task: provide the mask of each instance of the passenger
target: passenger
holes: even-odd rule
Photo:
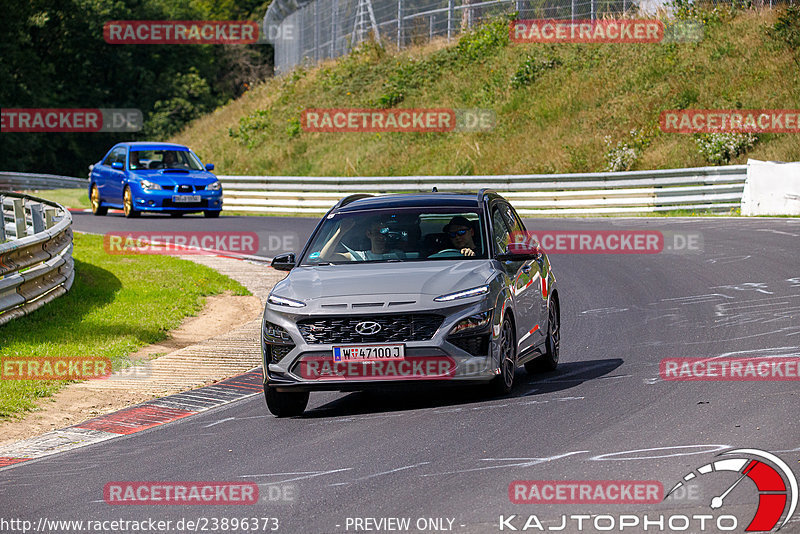
[[[443,229],[450,239],[454,248],[458,250],[463,256],[475,256],[477,248],[474,242],[474,229],[469,220],[462,216],[455,216],[450,221]]]

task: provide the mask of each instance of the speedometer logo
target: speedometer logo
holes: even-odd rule
[[[737,449],[722,453],[718,456],[739,456],[734,458],[726,458],[704,465],[689,473],[668,492],[665,499],[688,482],[701,476],[716,472],[734,472],[740,474],[735,482],[721,493],[713,497],[708,505],[715,510],[724,506],[726,498],[745,478],[749,478],[756,485],[758,492],[758,507],[755,515],[746,529],[746,532],[773,530],[783,516],[783,522],[775,530],[780,530],[789,520],[795,512],[798,502],[798,482],[788,465],[774,454],[756,449]]]

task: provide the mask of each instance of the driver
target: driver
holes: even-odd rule
[[[170,169],[176,167],[177,159],[175,153],[172,151],[168,151],[164,153],[163,160],[163,169]]]
[[[372,219],[364,234],[370,240],[370,250],[354,250],[343,244],[347,251],[341,255],[352,261],[407,259],[404,251],[394,248],[389,248],[388,237],[388,229],[380,218]],[[355,221],[352,217],[343,220],[339,228],[320,252],[320,259],[326,259],[339,243],[344,235],[350,231],[355,225]]]
[[[141,166],[139,158],[139,152],[137,151],[131,151],[130,154],[130,158],[129,167],[131,170],[135,170],[140,168]]]
[[[450,221],[443,229],[450,239],[454,248],[458,250],[463,256],[475,256],[477,248],[474,242],[474,230],[469,220],[462,216],[455,216]]]

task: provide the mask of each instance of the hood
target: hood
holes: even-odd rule
[[[275,286],[274,294],[303,301],[335,297],[348,297],[356,299],[368,295],[429,295],[433,297],[482,285],[486,283],[492,275],[491,260],[439,260],[435,261],[336,265],[307,267],[297,267],[291,271],[289,275]]]
[[[160,185],[178,185],[182,184],[203,185],[207,185],[217,181],[217,177],[213,174],[205,170],[199,171],[176,169],[160,169],[156,170],[151,170],[131,171],[134,176],[151,181]]]

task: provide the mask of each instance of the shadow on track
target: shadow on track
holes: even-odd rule
[[[535,396],[569,390],[585,382],[598,379],[614,371],[624,362],[621,358],[562,363],[556,371],[529,376],[521,367],[517,369],[514,388],[509,395],[498,397],[492,396],[485,387],[472,385],[466,386],[434,384],[423,384],[401,388],[388,386],[383,390],[374,390],[351,393],[313,409],[307,410],[302,417],[308,419],[392,412],[497,401]]]

